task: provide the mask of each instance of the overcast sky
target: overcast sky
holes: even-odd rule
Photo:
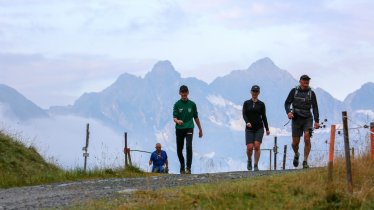
[[[279,67],[288,71],[296,78],[305,73],[312,77],[312,86],[324,88],[340,101],[367,81],[374,82],[374,0],[342,0],[330,1],[316,0],[312,1],[302,0],[289,1],[271,0],[252,1],[238,0],[188,0],[182,1],[160,0],[95,0],[87,1],[65,0],[0,0],[0,82],[16,89],[41,107],[46,108],[52,105],[63,105],[72,104],[83,92],[98,91],[108,86],[121,74],[127,72],[135,75],[144,76],[158,60],[170,60],[183,77],[192,76],[210,83],[214,78],[227,74],[234,69],[245,69],[258,59],[268,56]]]

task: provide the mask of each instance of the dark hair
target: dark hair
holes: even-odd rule
[[[180,86],[179,92],[188,92],[189,91],[187,86],[185,85],[181,85],[183,86]]]

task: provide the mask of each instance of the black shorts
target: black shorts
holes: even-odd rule
[[[258,141],[258,142],[262,143],[262,141],[264,134],[264,130],[262,127],[261,129],[255,130],[253,130],[245,129],[245,133],[246,145],[251,144],[255,143],[254,142],[254,141]]]
[[[292,136],[295,137],[301,137],[305,131],[310,131],[312,128],[313,130],[313,121],[312,117],[308,118],[303,118],[299,117],[297,118],[292,120]]]

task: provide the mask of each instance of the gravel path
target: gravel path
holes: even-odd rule
[[[107,197],[115,195],[119,193],[128,194],[137,190],[152,190],[160,188],[166,188],[191,185],[199,183],[208,183],[217,182],[223,180],[232,180],[258,176],[264,176],[281,173],[287,173],[295,170],[287,170],[285,171],[267,171],[249,172],[245,171],[189,175],[182,175],[172,174],[161,176],[138,178],[130,178],[112,179],[85,181],[74,182],[53,184],[28,187],[20,187],[0,190],[0,210],[11,209],[28,209],[51,208],[60,208],[90,199]]]

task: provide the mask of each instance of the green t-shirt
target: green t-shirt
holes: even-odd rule
[[[198,118],[198,114],[196,104],[192,101],[188,99],[187,101],[184,101],[181,99],[174,104],[173,113],[173,117],[183,121],[184,123],[181,125],[176,124],[176,129],[181,129],[194,128],[194,124],[193,120],[194,118]]]

